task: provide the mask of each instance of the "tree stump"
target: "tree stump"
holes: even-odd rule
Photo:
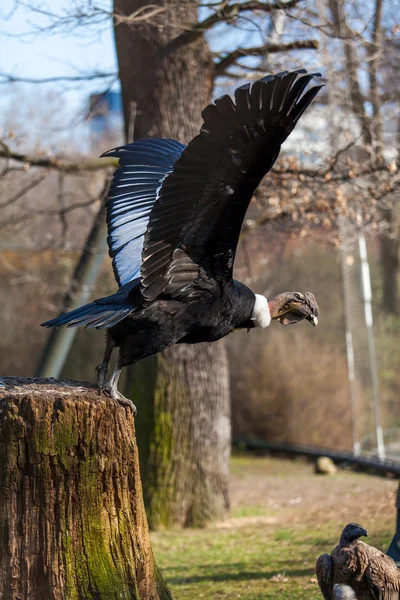
[[[40,379],[3,378],[0,388],[0,599],[8,600],[171,600],[170,595],[154,563],[143,502],[133,416],[131,412],[98,393],[90,384]]]

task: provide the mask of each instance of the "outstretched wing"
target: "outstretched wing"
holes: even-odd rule
[[[330,555],[326,554],[322,554],[317,560],[316,565],[316,572],[318,583],[325,600],[332,600],[332,563]]]
[[[186,146],[174,140],[164,139],[147,139],[113,149],[101,155],[119,158],[120,168],[115,172],[106,203],[107,211],[108,237],[109,253],[113,261],[113,269],[117,281],[120,287],[140,276],[140,264],[144,238],[151,211],[158,196],[159,189],[164,179],[172,170],[175,163],[181,155]]]
[[[291,132],[302,114],[322,86],[316,86],[303,94],[305,88],[314,75],[303,70],[266,77],[252,85],[248,84],[236,90],[234,103],[228,95],[218,99],[202,112],[204,122],[199,135],[192,140],[175,165],[171,174],[164,179],[151,213],[143,247],[141,270],[141,291],[146,300],[151,301],[164,292],[172,294],[180,293],[198,278],[202,271],[214,277],[232,277],[233,264],[241,226],[250,201],[257,186],[276,160],[283,142]]]

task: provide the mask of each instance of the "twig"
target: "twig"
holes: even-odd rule
[[[38,185],[45,179],[47,179],[48,173],[42,174],[37,178],[31,181],[24,187],[20,190],[12,197],[0,204],[0,209],[7,207],[15,203],[27,193]]]
[[[85,202],[78,202],[60,209],[44,209],[32,210],[26,213],[8,220],[6,221],[0,222],[0,229],[11,226],[18,225],[31,219],[36,217],[45,216],[55,216],[61,219],[67,214],[75,210],[88,207],[94,204],[99,200],[98,196],[90,200]]]
[[[127,24],[143,22],[144,21],[149,21],[153,17],[161,13],[166,11],[166,7],[154,5],[149,4],[141,7],[136,10],[128,15],[123,15],[118,13],[114,13],[113,16],[115,25],[119,25],[121,23],[127,23]]]

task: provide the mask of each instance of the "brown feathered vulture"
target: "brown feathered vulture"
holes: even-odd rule
[[[286,326],[305,319],[316,326],[319,309],[312,293],[289,292],[280,294],[269,301],[232,277],[237,244],[246,211],[257,187],[276,161],[282,145],[322,86],[306,87],[316,75],[300,70],[272,75],[237,89],[233,100],[225,95],[203,110],[204,121],[199,134],[187,146],[175,140],[161,139],[142,140],[108,151],[105,155],[119,158],[120,169],[115,172],[107,201],[108,244],[119,289],[117,293],[97,300],[43,324],[47,327],[91,327],[108,331],[104,360],[98,368],[98,385],[113,398],[134,408],[133,404],[119,393],[117,385],[122,368],[177,343],[194,343],[215,341],[240,328],[267,327],[273,319]],[[106,381],[109,359],[114,346],[119,348],[118,362],[110,380]]]
[[[367,531],[361,526],[355,523],[349,523],[343,530],[339,542],[330,555],[324,554],[317,559],[316,568],[318,582],[325,600],[335,600],[342,597],[352,597],[358,600],[400,600],[400,572],[392,559],[377,549],[361,541],[359,537],[368,536]],[[350,587],[354,595],[343,596],[347,588],[350,595]]]

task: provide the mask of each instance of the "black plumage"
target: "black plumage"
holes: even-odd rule
[[[226,95],[205,108],[202,114],[204,121],[199,134],[186,146],[174,140],[156,139],[144,140],[108,151],[105,156],[119,157],[120,167],[115,173],[107,201],[108,242],[115,275],[120,288],[116,294],[98,300],[43,324],[47,327],[74,326],[94,327],[108,330],[108,342],[104,361],[99,367],[99,385],[122,402],[127,401],[117,391],[116,385],[121,368],[176,343],[194,343],[220,339],[236,328],[266,326],[273,318],[286,325],[304,319],[317,324],[318,307],[312,294],[287,293],[279,295],[269,302],[233,278],[233,265],[243,219],[255,190],[278,156],[281,146],[322,85],[303,91],[315,75],[301,70],[268,76],[252,84],[246,84],[236,90],[234,101]],[[109,355],[116,344],[120,349],[118,365],[109,382],[105,383]]]

